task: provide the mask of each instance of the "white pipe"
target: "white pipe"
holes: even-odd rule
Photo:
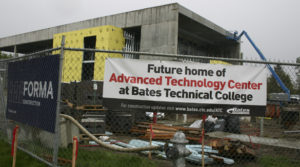
[[[87,130],[76,120],[72,117],[68,115],[62,114],[59,115],[69,120],[75,125],[84,133],[89,136],[92,140],[99,144],[99,145],[112,150],[124,152],[136,152],[148,150],[159,150],[163,147],[159,146],[144,147],[136,148],[120,148],[107,143],[103,142],[97,138],[93,135]]]

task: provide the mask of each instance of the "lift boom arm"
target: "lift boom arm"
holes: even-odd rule
[[[236,40],[240,40],[240,39],[244,34],[245,36],[256,51],[260,57],[263,61],[266,61],[266,59],[262,52],[259,49],[252,40],[249,36],[246,31],[242,31],[242,33],[238,36],[236,36],[236,32],[234,38],[232,39]],[[283,90],[284,92],[288,94],[288,97],[290,97],[290,91],[285,85],[277,74],[270,65],[271,64],[266,64],[268,68],[272,75]]]

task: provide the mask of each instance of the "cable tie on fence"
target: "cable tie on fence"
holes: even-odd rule
[[[16,137],[16,134],[19,127],[17,124],[13,131],[13,136],[12,143],[11,152],[11,156],[14,156],[14,149]]]

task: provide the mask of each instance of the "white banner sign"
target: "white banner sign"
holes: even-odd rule
[[[188,63],[169,61],[145,60],[121,59],[106,59],[103,96],[106,103],[113,108],[128,109],[163,110],[168,111],[225,113],[244,115],[262,115],[253,112],[264,111],[266,104],[266,92],[267,88],[266,83],[267,73],[265,67],[256,67],[232,65],[224,65],[193,63]],[[250,111],[254,109],[258,111]]]

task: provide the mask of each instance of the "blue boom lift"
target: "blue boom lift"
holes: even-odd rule
[[[281,99],[279,101],[275,100],[275,101],[280,102],[279,103],[281,110],[280,114],[281,120],[281,124],[283,124],[283,128],[288,128],[291,126],[297,124],[295,123],[299,121],[299,114],[300,116],[299,109],[299,104],[298,102],[298,106],[295,107],[295,105],[289,105],[287,104],[291,103],[291,98],[290,91],[285,85],[277,74],[270,65],[271,64],[266,64],[268,68],[272,75],[280,86],[287,96],[287,98],[278,98],[278,94],[276,98],[275,99]],[[239,35],[238,36],[236,31],[234,34],[234,37],[228,39],[239,40],[240,40],[243,35],[245,36],[256,51],[260,57],[263,61],[266,61],[266,59],[262,52],[259,49],[252,40],[249,36],[246,31],[241,31],[243,32]],[[272,100],[274,100],[274,99],[273,97]],[[279,97],[281,96],[282,97],[280,94]]]
[[[262,52],[259,49],[255,44],[251,38],[249,36],[246,31],[242,31],[242,33],[241,34],[237,36],[237,32],[234,33],[234,37],[233,38],[231,37],[227,38],[229,39],[238,40],[236,41],[240,40],[243,35],[247,38],[250,43],[256,51],[260,57],[263,61],[266,61],[266,59]],[[277,74],[270,65],[271,64],[267,64],[267,66],[272,75],[275,79],[282,89],[288,96],[288,102],[290,99],[290,91],[285,85]]]

